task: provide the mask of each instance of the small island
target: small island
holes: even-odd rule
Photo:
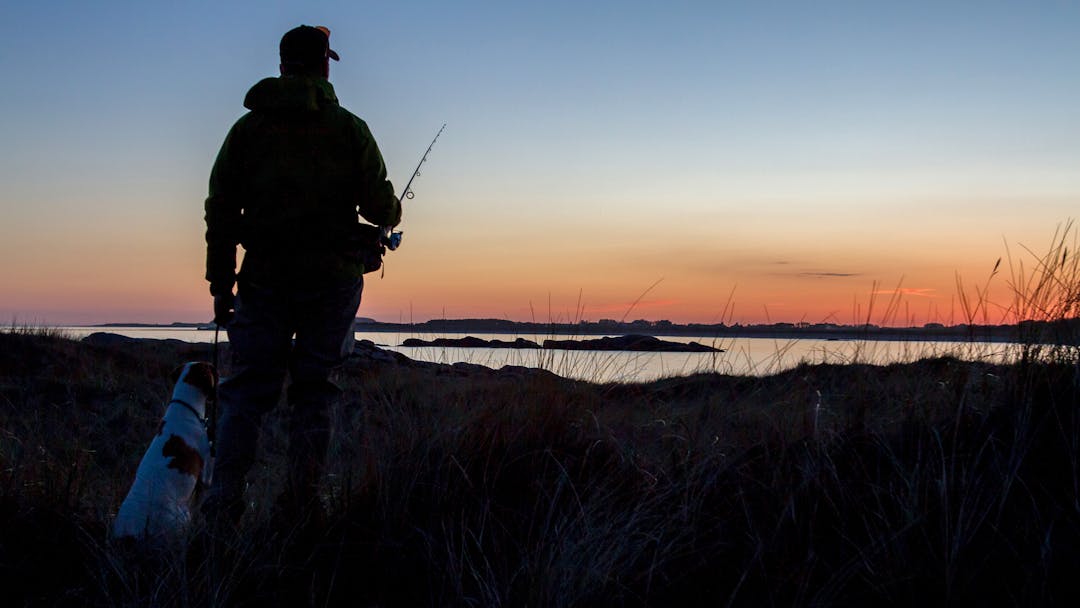
[[[662,352],[723,352],[723,350],[691,341],[686,343],[661,340],[653,336],[633,334],[617,337],[603,337],[595,339],[577,340],[544,340],[543,349],[611,351]]]
[[[533,341],[519,338],[511,342],[497,339],[487,340],[471,336],[460,338],[436,338],[432,340],[424,340],[416,338],[406,339],[400,346],[407,347],[449,347],[472,348],[498,348],[521,349],[540,349],[540,345]]]
[[[518,338],[512,342],[501,340],[487,340],[471,336],[460,338],[436,338],[432,340],[413,338],[406,339],[400,346],[407,347],[446,347],[479,348],[542,349],[605,351],[658,352],[723,352],[723,350],[695,342],[685,343],[661,340],[653,336],[632,334],[618,337],[606,337],[591,339],[545,340],[542,346],[534,341]]]

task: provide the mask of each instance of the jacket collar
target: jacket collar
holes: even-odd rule
[[[307,76],[283,76],[262,79],[248,91],[244,101],[244,107],[254,111],[293,111],[297,110],[316,111],[324,107],[338,105],[338,99],[330,82],[322,78]]]

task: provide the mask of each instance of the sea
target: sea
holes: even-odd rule
[[[667,377],[684,376],[700,372],[713,372],[731,375],[768,376],[791,369],[801,364],[900,363],[941,356],[998,363],[1014,360],[1020,347],[1015,344],[998,342],[894,341],[885,340],[829,339],[720,338],[704,336],[657,336],[664,340],[679,342],[696,342],[724,350],[717,353],[673,353],[539,349],[509,349],[434,347],[406,347],[400,345],[408,338],[424,339],[474,337],[485,339],[513,340],[519,337],[541,343],[546,339],[590,339],[602,337],[598,335],[585,336],[469,333],[355,332],[356,340],[368,340],[385,349],[399,352],[415,360],[448,364],[464,362],[497,369],[507,365],[545,369],[564,377],[595,382],[645,382]],[[75,339],[97,332],[109,332],[135,338],[174,339],[195,343],[211,343],[214,339],[214,331],[194,328],[73,326],[57,328]],[[225,333],[221,331],[220,340],[227,341]]]

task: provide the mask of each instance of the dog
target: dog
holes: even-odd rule
[[[118,511],[113,528],[114,537],[156,538],[175,536],[183,530],[189,522],[192,497],[198,483],[208,486],[211,480],[212,466],[206,416],[206,403],[214,396],[218,378],[215,368],[206,362],[188,362],[173,372],[172,379],[175,385],[157,433],[139,464],[133,484]]]

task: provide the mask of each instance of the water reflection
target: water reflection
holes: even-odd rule
[[[576,336],[483,334],[479,333],[438,335],[398,332],[356,332],[356,338],[370,340],[381,347],[402,353],[415,360],[449,364],[464,362],[495,368],[513,365],[546,369],[565,377],[600,382],[633,382],[703,372],[715,372],[734,375],[770,375],[792,368],[803,362],[841,364],[859,363],[882,364],[913,361],[923,358],[948,355],[967,360],[1005,362],[1017,354],[1019,345],[1003,343],[967,342],[841,340],[791,340],[759,338],[717,338],[697,336],[664,336],[665,341],[697,342],[725,350],[721,353],[662,353],[437,347],[403,347],[399,345],[407,338],[433,339],[437,337],[459,338],[469,335],[488,340],[494,339],[511,340],[520,337],[540,342],[546,339],[572,339]],[[96,332],[110,332],[136,338],[173,339],[207,344],[214,339],[214,331],[190,328],[98,327],[65,327],[63,331],[76,339]],[[227,340],[223,331],[220,339]]]

